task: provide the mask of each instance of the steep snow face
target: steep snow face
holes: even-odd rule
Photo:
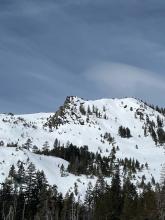
[[[56,184],[59,188],[60,191],[65,193],[69,188],[74,186],[74,182],[78,182],[79,188],[82,195],[85,190],[87,183],[94,180],[88,179],[84,176],[77,177],[71,174],[66,177],[60,177],[60,164],[62,163],[67,167],[67,162],[58,158],[53,157],[39,156],[31,152],[34,150],[34,146],[42,150],[45,141],[47,141],[50,149],[53,148],[54,141],[57,137],[60,143],[66,145],[68,141],[78,146],[88,145],[89,150],[95,153],[98,152],[103,155],[108,156],[113,146],[119,147],[119,151],[117,151],[117,158],[133,158],[144,164],[148,163],[149,169],[137,174],[137,176],[142,176],[144,173],[149,181],[152,175],[158,182],[160,178],[160,172],[165,159],[164,150],[164,146],[156,146],[148,130],[147,123],[147,118],[155,124],[155,131],[157,128],[157,117],[159,116],[163,122],[163,127],[165,127],[165,117],[142,102],[133,98],[117,99],[104,99],[92,101],[86,101],[77,97],[67,97],[67,98],[63,106],[55,113],[41,113],[25,115],[0,114],[0,140],[4,146],[0,148],[0,181],[4,180],[8,173],[9,167],[14,164],[19,160],[26,162],[27,158],[36,165],[37,169],[43,169],[47,177],[50,184]],[[127,127],[130,129],[132,137],[130,138],[121,138],[118,133],[119,126]],[[114,143],[110,143],[103,138],[106,132],[111,134],[114,139]],[[27,139],[31,139],[31,146],[30,151],[25,150],[22,146],[26,143]],[[12,148],[6,147],[7,143],[16,143],[21,148]]]

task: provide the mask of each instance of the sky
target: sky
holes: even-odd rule
[[[164,97],[165,91],[165,30],[164,26],[165,22],[165,1],[159,0],[66,0],[0,0],[0,108],[0,112],[26,113],[39,112],[51,112],[56,110],[64,101],[66,96],[73,95],[88,99],[135,97],[156,105],[157,104],[165,108],[165,101]]]

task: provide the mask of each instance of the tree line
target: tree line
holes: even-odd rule
[[[99,152],[95,153],[88,151],[88,146],[76,147],[78,146],[71,144],[73,143],[68,143],[65,147],[64,145],[60,146],[60,142],[56,139],[55,140],[54,147],[53,149],[49,149],[48,147],[41,150],[36,151],[37,154],[41,154],[49,156],[53,156],[61,158],[69,162],[69,164],[66,171],[62,165],[61,169],[62,175],[64,175],[65,171],[72,173],[76,175],[80,175],[99,176],[100,174],[106,177],[108,177],[112,176],[112,175],[114,168],[115,163],[118,163],[121,168],[124,172],[129,172],[131,176],[136,173],[143,170],[144,168],[148,168],[144,164],[140,164],[138,160],[136,160],[129,158],[120,159],[116,157],[116,152],[120,149],[117,147],[112,147],[108,156],[102,156]]]
[[[43,171],[37,171],[34,165],[31,163],[25,168],[24,164],[19,161],[17,165],[17,170],[13,165],[11,168],[7,179],[1,184],[0,195],[0,219],[7,220],[77,220],[98,220],[102,219],[109,220],[152,220],[159,219],[160,211],[157,198],[157,194],[160,190],[157,184],[154,191],[152,185],[150,182],[146,184],[144,182],[139,185],[133,183],[127,174],[121,177],[121,172],[118,164],[115,165],[113,174],[110,183],[108,183],[100,173],[94,186],[89,182],[85,195],[83,200],[81,202],[78,192],[79,191],[67,192],[65,196],[58,192],[58,189],[56,185],[52,186],[49,185]]]

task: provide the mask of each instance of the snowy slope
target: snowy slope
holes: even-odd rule
[[[39,170],[44,170],[50,184],[56,184],[59,190],[65,194],[71,186],[73,191],[74,182],[77,181],[80,193],[84,194],[88,182],[90,181],[94,183],[96,179],[89,179],[84,176],[77,177],[71,174],[66,177],[60,177],[60,165],[63,164],[67,167],[68,162],[58,158],[37,155],[33,153],[22,148],[22,145],[25,144],[29,137],[32,141],[32,146],[35,145],[41,150],[46,140],[49,144],[50,150],[53,146],[55,138],[59,139],[61,144],[66,144],[68,141],[80,147],[80,146],[87,145],[90,151],[95,153],[98,152],[104,155],[108,156],[112,148],[112,145],[106,141],[102,141],[102,136],[108,131],[115,140],[113,146],[118,146],[120,150],[117,152],[117,156],[124,159],[125,157],[137,159],[142,164],[148,163],[149,169],[138,174],[139,177],[145,174],[148,180],[153,176],[159,182],[161,169],[165,159],[164,150],[164,146],[156,146],[150,134],[144,135],[144,127],[146,123],[146,116],[157,125],[157,115],[162,119],[165,127],[165,120],[164,116],[149,107],[142,102],[133,98],[117,99],[104,99],[93,101],[86,101],[77,97],[67,97],[63,107],[56,113],[41,113],[25,115],[0,114],[0,141],[4,141],[4,146],[0,148],[0,182],[4,181],[9,169],[12,164],[16,164],[18,160],[24,161],[26,163],[28,157],[30,162],[34,163]],[[130,138],[121,138],[118,134],[118,129],[121,125],[130,129],[132,137]],[[48,126],[52,119],[59,122],[57,127],[52,127]],[[6,147],[7,144],[12,142],[17,143],[18,147],[16,148]],[[80,110],[80,109],[82,105],[86,112],[84,116]],[[143,119],[140,119],[139,113],[143,115]],[[89,108],[92,113],[88,114]],[[93,113],[93,108],[95,113]]]
[[[89,181],[85,176],[81,176],[81,180],[77,177],[72,174],[69,174],[69,175],[65,177],[61,177],[60,171],[59,167],[63,164],[66,169],[68,165],[68,162],[62,159],[54,157],[37,155],[26,150],[16,150],[16,148],[11,148],[1,147],[0,150],[0,179],[2,183],[5,179],[7,175],[12,164],[16,167],[17,167],[17,163],[20,159],[20,161],[24,162],[24,166],[25,168],[32,162],[39,170],[43,170],[46,175],[48,182],[52,185],[56,184],[58,188],[59,192],[62,192],[64,196],[69,190],[74,192],[74,183],[77,183],[78,188],[79,192],[79,196],[83,198],[83,194],[84,195]],[[90,179],[94,186],[95,180],[96,179]]]

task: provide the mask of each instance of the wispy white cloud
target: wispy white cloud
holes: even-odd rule
[[[118,85],[123,88],[128,87],[134,87],[137,83],[141,83],[145,84],[149,86],[155,86],[160,88],[165,87],[164,83],[161,78],[156,76],[156,73],[137,67],[120,63],[103,62],[96,66],[92,67],[85,73],[88,78],[92,80],[96,81],[99,83],[103,83],[108,86],[112,85],[110,86]],[[164,77],[163,80],[165,80]]]
[[[114,94],[121,96],[137,96],[143,91],[145,95],[146,94],[150,92],[150,96],[152,97],[152,93],[160,93],[162,90],[165,91],[165,77],[159,75],[153,72],[140,68],[133,66],[120,63],[103,62],[88,69],[85,73],[86,78],[90,81],[96,84],[100,89],[106,93],[112,91],[113,91],[113,95]]]

